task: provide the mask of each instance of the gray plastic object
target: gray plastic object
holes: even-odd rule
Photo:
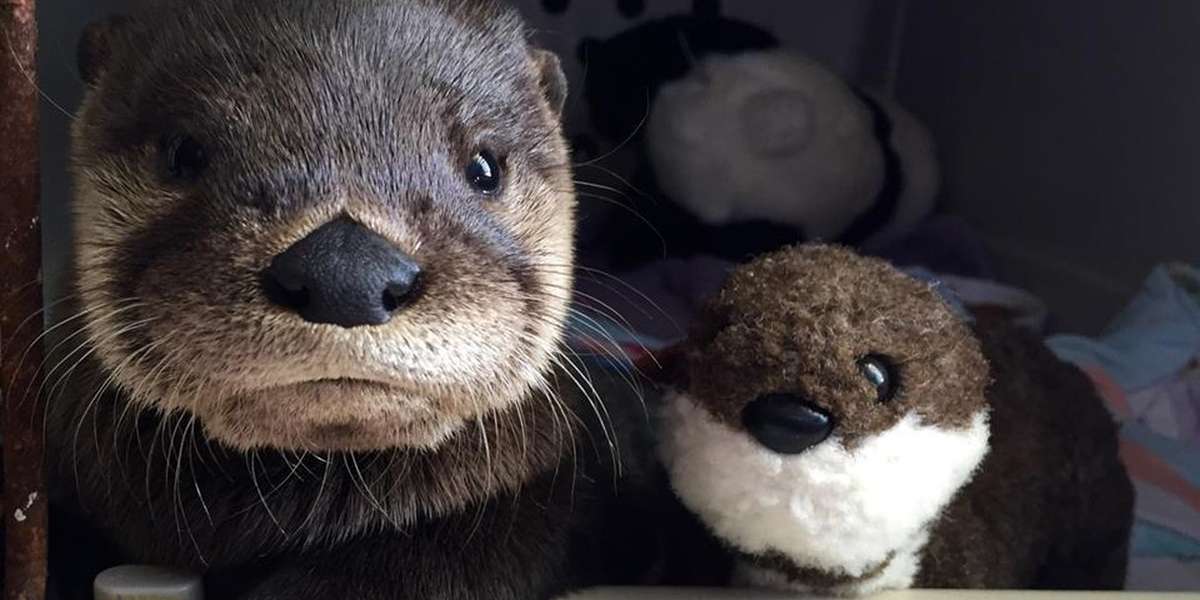
[[[168,569],[147,566],[129,565],[109,569],[99,574],[94,581],[94,590],[95,600],[204,600],[203,585],[200,577],[192,574]]]

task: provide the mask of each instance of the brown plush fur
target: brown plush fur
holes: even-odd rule
[[[1078,370],[1057,360],[1040,341],[1005,321],[982,316],[970,327],[927,284],[906,276],[885,263],[836,247],[810,245],[775,252],[738,269],[703,314],[690,340],[666,354],[666,376],[723,424],[742,432],[741,409],[760,394],[782,392],[801,395],[833,415],[836,442],[851,451],[867,437],[888,429],[906,414],[915,413],[922,423],[957,430],[982,410],[990,414],[990,449],[973,479],[956,494],[938,519],[927,525],[929,540],[920,555],[916,587],[1116,589],[1124,583],[1134,490],[1119,459],[1116,425],[1087,379]],[[748,562],[780,573],[810,589],[828,589],[875,576],[887,563],[856,578],[795,563],[777,551],[751,557],[733,550]],[[889,355],[898,367],[900,391],[892,401],[881,406],[855,364],[866,354]]]
[[[911,411],[926,423],[963,428],[983,406],[987,369],[969,329],[948,310],[928,310],[929,304],[941,301],[928,286],[898,274],[882,261],[854,262],[856,268],[846,268],[847,263],[859,260],[846,249],[815,246],[770,254],[737,270],[697,320],[697,331],[687,343],[687,389],[703,399],[713,415],[733,427],[741,428],[741,411],[746,402],[763,393],[788,392],[802,395],[827,410],[838,424],[838,436],[849,449],[862,438],[887,429]],[[889,356],[904,372],[896,401],[882,405],[863,401],[875,392],[861,374],[856,361],[874,352]]]
[[[1077,369],[1058,360],[1038,339],[1003,320],[981,318],[975,328],[995,380],[989,389],[991,449],[974,480],[963,489],[932,530],[917,585],[927,587],[1087,589],[1121,589],[1125,580],[1134,496],[1132,485],[1118,457],[1117,427],[1089,380]]]

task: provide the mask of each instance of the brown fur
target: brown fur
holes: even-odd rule
[[[1038,339],[1003,320],[981,318],[975,328],[995,380],[989,389],[991,449],[974,480],[964,487],[932,530],[916,585],[929,587],[1088,589],[1120,589],[1125,582],[1134,497],[1133,487],[1118,457],[1117,427],[1088,379],[1077,369],[1058,360]]]
[[[463,424],[510,405],[541,384],[560,336],[571,280],[574,195],[557,112],[562,102],[556,61],[526,45],[520,20],[491,2],[395,2],[299,3],[285,11],[240,3],[210,1],[184,7],[171,3],[100,37],[107,49],[83,53],[115,64],[102,68],[80,112],[74,135],[78,285],[96,355],[131,401],[145,407],[195,414],[209,436],[239,448],[370,450],[405,446],[434,447]],[[341,214],[352,216],[412,255],[428,275],[421,299],[386,326],[357,331],[309,324],[266,300],[258,276],[274,256],[322,224]],[[159,148],[163,137],[185,134],[200,140],[212,154],[207,172],[193,183],[164,179]],[[467,187],[461,169],[480,145],[493,148],[506,162],[506,189],[500,197],[482,198]]]
[[[638,430],[599,426],[581,370],[559,354],[571,283],[575,196],[559,118],[566,92],[556,57],[531,47],[516,12],[490,0],[348,0],[344,2],[182,0],[154,3],[136,16],[92,28],[78,52],[89,88],[72,135],[76,222],[74,315],[61,330],[48,429],[58,498],[117,544],[119,560],[170,564],[206,572],[218,598],[545,598],[590,581],[626,581],[616,563],[638,569],[631,553],[614,562],[604,553],[631,544],[622,535],[649,535],[622,523],[599,528],[594,521],[619,508],[613,461],[625,435]],[[258,276],[276,254],[338,215],[349,215],[416,259],[425,275],[421,297],[385,325],[351,329],[311,324],[267,301]],[[171,179],[164,169],[163,142],[181,134],[193,137],[208,149],[209,167],[193,181]],[[501,193],[484,197],[466,185],[464,165],[482,145],[501,158],[506,176]]]
[[[886,429],[911,411],[927,424],[959,429],[981,411],[989,412],[990,448],[974,478],[957,493],[938,519],[928,525],[930,537],[922,552],[915,586],[942,588],[1017,588],[1118,589],[1124,582],[1134,491],[1119,457],[1116,425],[1084,374],[1057,359],[1039,340],[1001,319],[981,315],[972,328],[955,315],[928,285],[906,276],[885,263],[836,247],[812,245],[778,251],[738,269],[703,314],[690,340],[667,353],[664,374],[728,426],[741,430],[741,408],[762,393],[798,393],[834,415],[837,441],[853,452],[855,442]],[[774,552],[759,556],[742,556],[752,564],[777,571],[813,590],[828,589],[869,578],[883,569],[873,569],[858,578],[814,569]],[[893,357],[900,368],[900,391],[892,402],[881,406],[855,366],[856,359],[872,352]]]
[[[847,249],[816,246],[773,253],[737,270],[697,320],[697,329],[686,344],[686,388],[704,401],[714,416],[731,426],[741,428],[741,411],[745,403],[761,394],[781,392],[801,394],[829,412],[836,421],[839,438],[849,449],[864,437],[886,430],[912,411],[925,423],[961,429],[984,406],[983,393],[987,370],[970,330],[948,310],[927,310],[931,302],[940,302],[936,293],[918,281],[898,275],[882,261],[864,261],[846,269],[847,262],[858,261]],[[888,355],[902,370],[899,392],[893,401],[882,405],[862,400],[875,394],[856,366],[859,359],[874,352]]]

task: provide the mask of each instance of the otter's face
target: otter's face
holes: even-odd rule
[[[891,558],[917,542],[926,526],[968,479],[987,449],[986,403],[987,365],[969,328],[929,287],[879,261],[834,248],[815,246],[779,251],[736,272],[701,320],[704,324],[685,353],[686,383],[671,397],[663,451],[679,496],[727,541],[749,554],[781,553],[798,564],[853,578],[887,572]]]
[[[78,280],[89,341],[117,384],[135,404],[167,411],[187,411],[199,419],[209,437],[237,448],[352,450],[435,446],[465,423],[513,404],[541,383],[560,340],[571,280],[574,195],[558,119],[564,88],[555,58],[529,47],[517,17],[488,3],[380,2],[305,3],[273,1],[173,3],[155,13],[90,32],[80,50],[90,87],[74,132]]]

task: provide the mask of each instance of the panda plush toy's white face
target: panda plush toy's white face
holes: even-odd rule
[[[852,243],[888,241],[910,230],[931,212],[939,186],[939,173],[933,143],[924,127],[902,108],[880,95],[857,91],[817,61],[783,50],[765,50],[730,55],[712,54],[699,61],[686,77],[661,86],[646,121],[646,149],[660,187],[673,200],[709,227],[763,220],[796,228],[809,240]]]
[[[883,181],[883,159],[873,132],[872,116],[845,83],[813,61],[778,51],[729,55],[712,55],[701,61],[685,79],[665,84],[659,91],[647,123],[647,147],[657,178],[665,193],[710,226],[760,218],[795,227],[814,238],[833,239],[857,216],[868,209]]]

